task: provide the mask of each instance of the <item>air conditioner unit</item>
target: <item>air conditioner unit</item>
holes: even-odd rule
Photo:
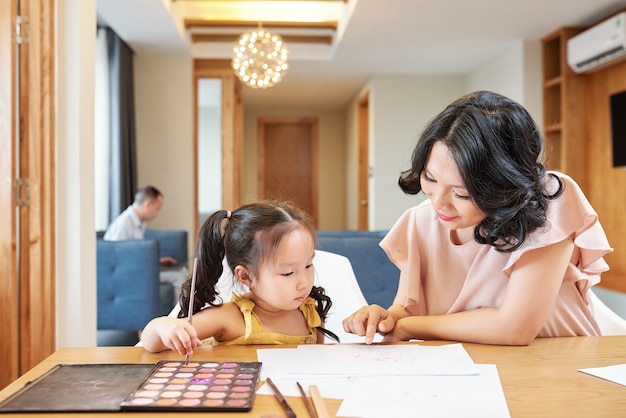
[[[571,38],[567,42],[567,61],[572,70],[578,73],[591,72],[599,70],[620,61],[626,57],[626,12],[622,12],[606,20]]]

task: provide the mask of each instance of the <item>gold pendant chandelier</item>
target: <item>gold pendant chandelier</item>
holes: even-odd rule
[[[233,57],[231,65],[239,79],[247,85],[253,88],[259,88],[263,89],[274,85],[280,82],[288,70],[288,50],[280,35],[268,32],[259,26],[256,31],[244,33],[239,38],[233,49]]]

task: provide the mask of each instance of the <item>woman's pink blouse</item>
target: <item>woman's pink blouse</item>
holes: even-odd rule
[[[587,335],[599,335],[600,331],[586,296],[588,289],[600,281],[600,274],[610,269],[602,257],[612,250],[595,212],[579,187],[571,178],[561,173],[555,173],[563,180],[565,188],[563,193],[558,199],[551,201],[547,214],[548,222],[546,227],[534,232],[519,250],[511,252],[498,252],[493,247],[472,241],[461,245],[454,245],[450,239],[450,230],[441,225],[429,199],[410,209],[403,214],[380,244],[390,258],[401,271],[397,294],[394,303],[403,305],[413,315],[438,315],[500,305],[507,289],[508,280],[519,258],[530,250],[549,246],[559,242],[569,236],[573,236],[575,245],[580,249],[580,260],[575,264],[569,264],[558,296],[550,316],[538,336],[545,337]],[[540,252],[530,252],[530,257]]]

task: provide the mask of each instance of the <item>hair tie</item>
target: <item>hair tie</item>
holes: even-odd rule
[[[226,219],[230,219],[231,217],[231,212],[232,211],[228,210],[227,211]]]

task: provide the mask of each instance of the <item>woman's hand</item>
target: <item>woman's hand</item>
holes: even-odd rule
[[[389,311],[375,304],[363,307],[342,321],[345,332],[361,336],[365,336],[365,340],[366,344],[372,344],[376,332],[384,335],[389,333],[394,329],[396,319]]]
[[[395,324],[392,331],[385,334],[382,342],[388,343],[393,342],[410,341],[413,337],[409,334],[408,334],[405,326],[406,322],[411,320],[411,318],[417,318],[414,316],[410,317],[396,319]]]

